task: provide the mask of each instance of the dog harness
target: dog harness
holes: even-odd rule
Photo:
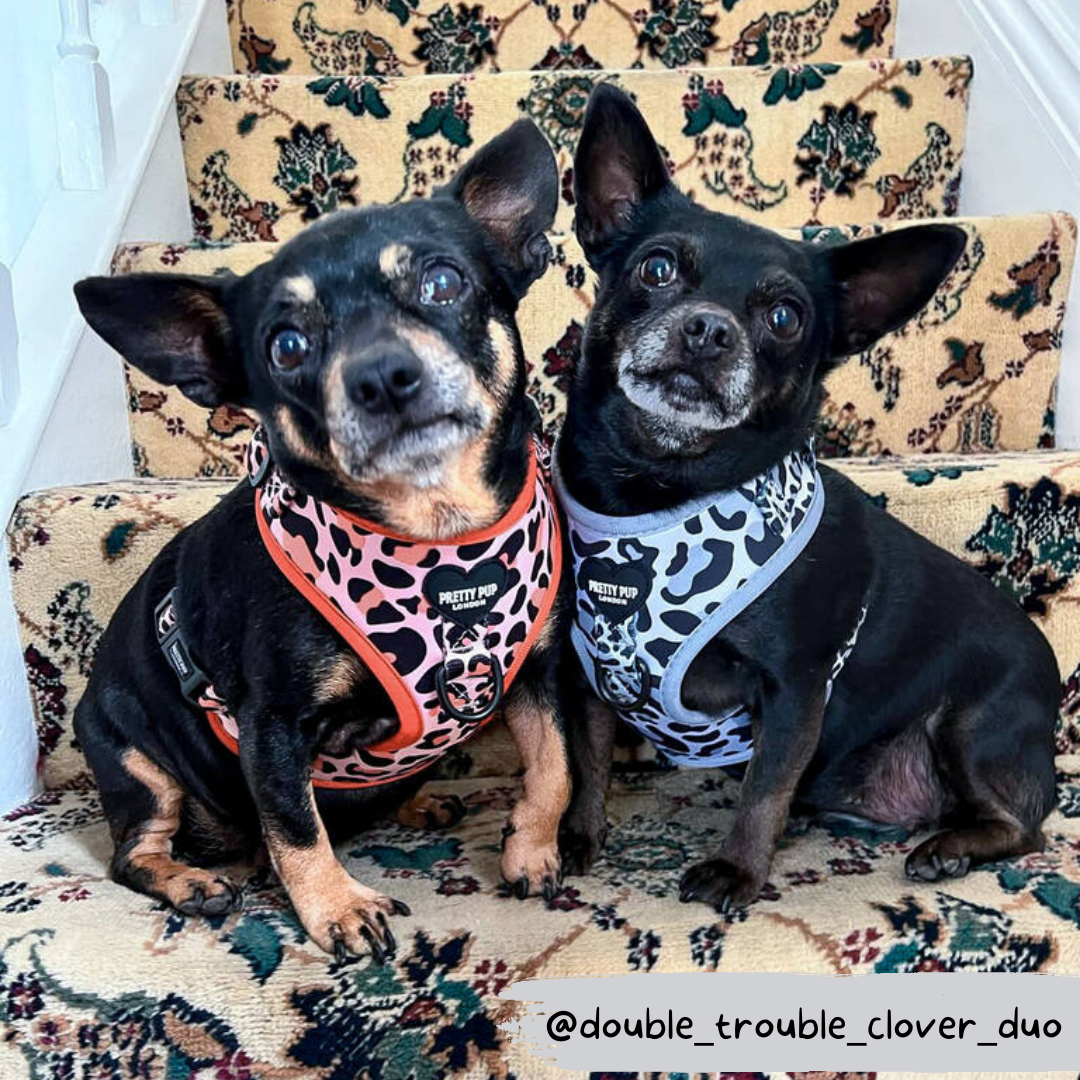
[[[737,488],[661,512],[634,516],[607,516],[590,511],[573,498],[556,472],[556,486],[567,520],[577,593],[572,642],[593,690],[675,764],[694,767],[733,765],[751,758],[750,714],[741,704],[721,718],[686,708],[681,701],[685,674],[704,646],[780,577],[804,549],[819,525],[824,505],[824,489],[811,447],[791,453],[770,470]],[[837,655],[827,693],[855,644],[859,627]]]
[[[432,764],[452,747],[473,735],[495,712],[540,633],[556,597],[561,567],[560,524],[551,492],[546,453],[537,441],[530,446],[526,484],[504,517],[491,527],[448,541],[434,543],[406,538],[294,489],[273,465],[265,432],[260,427],[250,443],[247,460],[259,532],[271,558],[286,577],[350,645],[390,696],[401,726],[393,736],[341,758],[317,757],[312,766],[313,785],[355,789],[399,780]],[[216,735],[235,752],[240,732],[234,716],[192,659],[177,619],[173,591],[158,605],[156,621],[158,640],[187,697],[204,710]]]

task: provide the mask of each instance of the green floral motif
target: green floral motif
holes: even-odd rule
[[[795,11],[781,11],[764,14],[744,29],[733,51],[733,63],[747,65],[792,64],[812,55],[820,49],[825,33],[833,20],[839,5],[839,0],[815,0],[809,7]]]
[[[754,137],[746,126],[747,112],[733,103],[726,93],[720,80],[705,81],[701,76],[693,76],[683,99],[683,108],[686,121],[682,134],[694,137],[697,161],[702,168],[702,180],[713,193],[727,195],[740,205],[759,211],[775,206],[788,197],[788,188],[785,181],[771,186],[757,175],[754,163]]]
[[[984,466],[947,466],[936,468],[921,468],[904,470],[904,474],[909,483],[917,487],[927,487],[939,478],[951,480],[956,480],[966,473],[981,472]]]
[[[248,27],[244,27],[241,31],[237,42],[239,50],[245,59],[248,72],[252,74],[271,75],[281,74],[287,70],[292,63],[291,59],[278,59],[274,55],[278,45],[275,41],[258,36]]]
[[[650,55],[669,68],[705,63],[709,48],[718,40],[712,29],[717,16],[704,14],[701,0],[651,0],[650,11],[641,13],[638,20],[642,25],[637,42],[639,47],[647,49]]]
[[[1033,938],[1013,932],[1013,920],[1002,912],[938,892],[935,898],[936,910],[928,910],[914,897],[906,897],[900,905],[876,905],[889,921],[896,937],[892,944],[882,945],[882,955],[873,968],[878,973],[968,970],[1015,972],[1039,971],[1053,955],[1054,943],[1049,935]]]
[[[808,181],[836,195],[853,197],[857,184],[865,178],[868,168],[882,155],[873,127],[877,114],[862,110],[852,102],[840,107],[828,103],[823,107],[822,118],[814,121],[798,143],[799,154],[795,159],[800,171],[797,182],[800,186]]]
[[[1022,865],[1002,864],[996,879],[1002,889],[1010,893],[1030,892],[1042,905],[1059,917],[1080,926],[1080,884],[1069,880],[1057,872],[1026,868]]]
[[[414,935],[411,950],[402,962],[391,965],[358,965],[337,971],[333,984],[294,990],[291,1003],[311,1026],[289,1049],[291,1058],[318,1071],[323,1080],[352,1080],[359,1076],[378,1076],[383,1080],[437,1080],[465,1068],[473,1061],[490,1058],[492,1066],[503,1052],[503,1037],[469,978],[469,934],[465,933],[437,942],[421,931]],[[371,1073],[374,1063],[381,1063],[377,1073]]]
[[[576,73],[555,79],[534,79],[528,96],[518,102],[519,107],[542,129],[549,140],[558,149],[573,151],[580,131],[587,102],[596,80],[588,74]]]
[[[366,29],[354,29],[335,31],[321,26],[315,19],[315,4],[309,0],[297,10],[293,23],[293,31],[301,43],[315,71],[326,74],[344,74],[380,76],[400,74],[400,61],[389,42]]]
[[[763,99],[766,105],[775,105],[785,98],[792,101],[797,100],[806,92],[823,88],[827,78],[841,70],[838,64],[822,63],[778,68],[771,77]]]
[[[994,507],[980,530],[966,542],[967,550],[984,556],[977,568],[1029,613],[1044,615],[1047,610],[1047,601],[1065,588],[1080,569],[1080,494],[1064,495],[1058,485],[1048,478],[1043,478],[1031,489],[1012,484],[1007,486],[1007,505],[1004,510]]]
[[[450,73],[469,72],[481,66],[487,58],[495,55],[493,31],[498,24],[497,19],[485,17],[483,7],[459,3],[456,10],[447,2],[429,17],[428,27],[414,31],[420,43],[413,55],[425,63],[427,73]]]
[[[390,111],[380,92],[384,84],[383,79],[351,76],[332,77],[326,76],[306,84],[309,91],[325,100],[326,104],[333,107],[342,106],[353,116],[371,115],[379,119],[384,119],[390,116]]]
[[[428,106],[418,121],[409,122],[407,128],[409,136],[414,139],[427,139],[439,133],[456,147],[468,147],[473,142],[469,127],[472,108],[467,101],[465,87],[459,83],[449,92],[437,91],[432,93]]]
[[[302,220],[310,221],[345,204],[356,205],[357,199],[354,190],[357,183],[357,177],[345,175],[357,164],[342,142],[332,136],[329,124],[319,124],[312,130],[302,123],[296,123],[289,137],[278,137],[275,141],[279,149],[279,158],[274,182],[289,194],[289,201],[302,209]]]
[[[363,14],[372,6],[380,7],[397,19],[400,25],[405,26],[411,16],[419,7],[419,0],[368,0],[356,0],[357,14]]]

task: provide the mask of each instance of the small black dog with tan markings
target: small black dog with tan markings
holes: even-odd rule
[[[243,856],[263,844],[311,940],[340,958],[365,951],[381,962],[397,948],[387,917],[406,907],[351,878],[329,843],[392,811],[406,824],[450,827],[466,812],[460,800],[418,790],[439,758],[503,711],[525,764],[525,792],[510,814],[500,872],[518,896],[554,892],[560,873],[556,831],[570,794],[556,674],[561,538],[534,410],[525,395],[525,363],[514,315],[520,299],[546,268],[559,184],[552,151],[534,125],[521,121],[477,152],[448,187],[429,200],[343,212],[318,221],[246,276],[196,277],[162,274],[87,279],[75,289],[90,325],[133,364],[206,407],[227,403],[255,411],[262,423],[248,451],[248,479],[166,546],[118,608],[102,640],[74,728],[97,779],[115,845],[113,878],[189,913],[221,914],[241,904],[238,887],[207,868]]]
[[[558,448],[556,477],[567,518],[569,564],[577,594],[571,637],[590,722],[569,728],[575,794],[563,828],[564,866],[571,873],[590,865],[604,839],[604,801],[616,718],[622,718],[678,765],[746,767],[734,823],[715,856],[686,870],[680,896],[727,910],[758,898],[791,808],[938,831],[911,851],[905,869],[914,880],[931,881],[964,875],[971,866],[1042,849],[1041,824],[1054,805],[1053,735],[1060,691],[1055,657],[1046,639],[1017,606],[979,574],[882,511],[842,475],[816,463],[810,438],[826,375],[840,362],[911,319],[929,302],[965,248],[965,232],[947,224],[926,224],[835,247],[793,242],[747,222],[697,207],[672,185],[660,149],[630,99],[602,84],[590,99],[574,167],[577,234],[600,283]]]

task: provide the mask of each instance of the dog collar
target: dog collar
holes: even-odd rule
[[[595,692],[675,764],[702,767],[737,764],[751,757],[750,714],[740,705],[721,718],[684,707],[681,690],[687,670],[706,644],[768,588],[794,562],[814,534],[824,509],[824,489],[811,446],[791,453],[766,472],[736,488],[657,513],[632,516],[607,516],[586,509],[570,495],[556,469],[555,484],[567,520],[576,591],[575,617],[571,632],[574,649]]]
[[[491,527],[440,543],[408,539],[295,489],[274,466],[266,433],[261,427],[252,437],[247,460],[249,478],[255,490],[255,517],[266,550],[282,573],[351,646],[390,696],[401,725],[393,737],[340,758],[318,756],[313,765],[313,784],[326,787],[365,787],[397,780],[424,769],[479,729],[496,711],[540,633],[556,597],[561,567],[560,523],[551,492],[546,453],[537,441],[530,445],[526,484],[508,512]],[[178,627],[173,604],[171,618],[158,617],[158,637],[188,696],[204,708],[216,735],[232,749],[238,750],[239,724],[211,685],[175,666]],[[180,637],[181,651],[192,668],[190,653]]]

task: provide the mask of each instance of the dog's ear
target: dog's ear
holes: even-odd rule
[[[600,83],[591,92],[574,161],[575,226],[578,238],[590,263],[626,227],[635,207],[671,185],[665,160],[643,116],[625,93],[609,83]]]
[[[863,351],[884,335],[898,329],[925,307],[956,264],[965,249],[967,236],[963,229],[953,226],[932,224],[895,230],[867,240],[856,241],[826,250],[837,296],[833,349],[834,357],[842,357]]]
[[[245,380],[240,360],[235,356],[223,300],[230,277],[198,277],[169,274],[142,273],[107,277],[90,277],[75,284],[74,291],[80,309],[90,326],[129,362],[159,382],[177,386],[193,402],[209,407],[227,403],[241,405]]]
[[[519,299],[547,268],[552,253],[545,233],[553,223],[558,201],[559,179],[553,152],[540,130],[529,120],[520,120],[478,150],[439,194],[459,201],[466,211],[490,236],[502,254],[511,276],[511,283]]]

